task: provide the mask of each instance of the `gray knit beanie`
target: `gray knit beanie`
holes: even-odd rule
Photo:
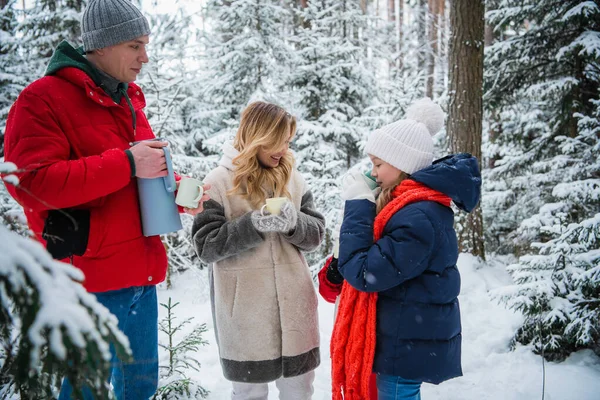
[[[428,98],[424,98],[415,102],[407,109],[405,119],[386,125],[375,131],[369,136],[365,150],[367,154],[372,155],[390,164],[405,173],[411,174],[432,164],[433,160],[433,136],[442,128],[444,121],[444,114],[441,107]]]
[[[82,38],[84,45],[84,51],[91,51],[97,49],[111,46],[131,40],[146,35],[150,35],[150,28],[147,20],[141,12],[134,6],[130,0],[90,0],[83,14],[81,25],[82,31]]]

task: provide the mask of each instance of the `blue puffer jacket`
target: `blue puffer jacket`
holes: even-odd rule
[[[459,304],[457,297],[460,291],[460,276],[456,264],[458,256],[457,238],[453,225],[453,211],[437,202],[425,201],[409,204],[393,215],[386,225],[380,240],[374,243],[373,236],[375,205],[367,200],[348,200],[345,205],[345,212],[340,237],[339,270],[349,284],[359,290],[367,292],[379,292],[377,307],[377,338],[373,370],[376,372],[434,384],[462,375],[461,364],[461,328]],[[412,179],[449,196],[458,207],[470,212],[479,201],[481,180],[476,158],[468,154],[458,154],[438,160],[434,164],[411,175]]]

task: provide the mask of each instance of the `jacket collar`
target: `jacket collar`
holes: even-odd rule
[[[241,153],[232,145],[234,144],[230,142],[226,142],[222,147],[223,155],[220,161],[219,160],[219,165],[224,167],[232,171],[236,168],[233,163],[233,159]]]
[[[123,105],[127,105],[125,98],[120,99],[120,103],[116,103],[106,92],[102,87],[96,84],[92,78],[83,71],[74,67],[68,67],[58,70],[54,75],[70,82],[84,89],[87,97],[91,99],[101,106],[110,107]],[[146,105],[145,98],[139,86],[134,83],[129,83],[126,92],[131,101],[134,111],[142,110]]]

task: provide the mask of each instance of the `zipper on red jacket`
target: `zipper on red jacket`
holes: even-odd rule
[[[123,98],[125,98],[130,110],[132,117],[133,130],[134,140],[136,136],[136,124],[137,124],[135,112],[134,108],[130,99],[126,91],[122,86],[120,89],[121,94],[125,97]]]

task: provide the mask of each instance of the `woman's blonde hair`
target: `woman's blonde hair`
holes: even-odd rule
[[[289,149],[280,160],[279,165],[273,168],[264,167],[259,163],[258,152],[262,149],[269,151],[276,151],[282,148],[288,140],[295,135],[296,127],[296,119],[281,107],[274,104],[262,102],[253,102],[242,113],[240,125],[234,140],[234,147],[241,153],[232,160],[235,167],[233,182],[233,187],[227,195],[237,194],[248,201],[257,210],[265,201],[267,197],[290,197],[287,185],[291,177],[294,165],[294,157]]]
[[[393,198],[393,191],[401,182],[409,177],[409,175],[401,171],[400,170],[400,174],[394,184],[387,188],[382,189],[376,201],[376,213],[379,214],[383,209]]]

